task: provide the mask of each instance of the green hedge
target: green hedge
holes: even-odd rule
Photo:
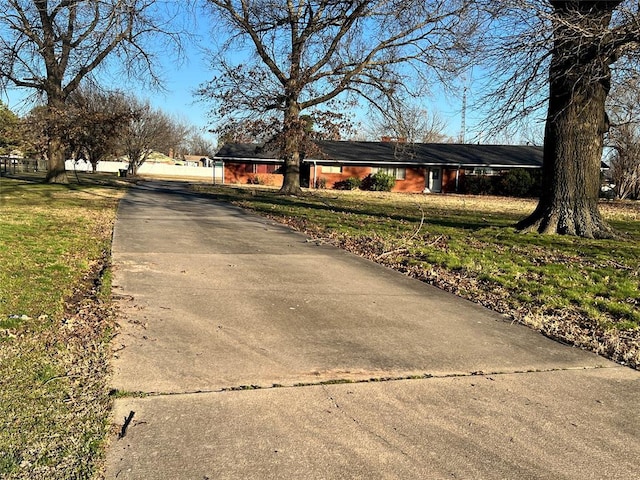
[[[499,175],[469,175],[465,176],[462,192],[475,195],[493,195],[513,197],[535,197],[539,195],[541,183],[541,172],[537,170],[524,169],[520,168],[506,171]]]
[[[363,190],[380,191],[384,191],[388,192],[392,190],[394,186],[396,181],[393,176],[383,172],[378,172],[372,175],[369,175],[363,179],[361,187]]]

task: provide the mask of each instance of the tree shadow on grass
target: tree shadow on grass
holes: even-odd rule
[[[360,215],[403,222],[417,223],[422,220],[422,212],[417,206],[414,213],[393,213],[382,211],[369,205],[337,205],[311,194],[293,197],[260,190],[251,190],[244,188],[222,187],[209,193],[205,193],[208,197],[228,203],[235,203],[244,201],[255,202],[261,202],[282,207],[302,208],[319,211]],[[433,214],[433,212],[425,212],[424,221],[429,224],[438,226],[472,231],[490,227],[504,227],[513,226],[521,218],[517,215],[504,214],[499,218],[484,212],[472,212],[461,210],[447,210],[446,216]],[[252,208],[261,211],[255,204]]]
[[[45,173],[19,173],[3,176],[0,180],[0,200],[3,204],[10,200],[13,204],[20,205],[20,198],[15,197],[24,197],[24,205],[33,207],[40,206],[55,205],[55,201],[62,200],[65,194],[71,194],[64,197],[64,203],[71,205],[75,204],[92,208],[101,208],[105,200],[114,198],[113,196],[103,194],[104,190],[121,191],[128,187],[128,183],[124,182],[109,174],[82,174],[79,183],[71,176],[69,184],[49,184],[44,182]],[[83,195],[76,198],[71,195],[76,192]]]
[[[436,211],[424,208],[424,223],[426,228],[433,227],[463,231],[490,244],[494,243],[506,246],[522,246],[528,248],[552,249],[574,255],[583,256],[596,259],[610,256],[614,250],[620,257],[628,260],[640,256],[640,250],[637,246],[640,239],[640,221],[610,221],[617,230],[625,233],[625,238],[610,240],[593,240],[567,236],[553,235],[525,234],[515,231],[512,227],[523,217],[516,213],[497,213],[493,211],[450,209],[438,207]],[[222,202],[238,204],[246,201],[248,207],[260,213],[273,214],[270,206],[275,205],[280,207],[350,215],[359,215],[376,219],[394,221],[418,225],[422,220],[422,211],[419,206],[415,208],[415,213],[382,211],[386,207],[376,208],[365,203],[352,205],[335,204],[329,199],[312,194],[306,194],[299,196],[286,196],[270,191],[240,187],[222,186],[210,190],[205,196]],[[278,215],[287,215],[280,212],[274,212]]]

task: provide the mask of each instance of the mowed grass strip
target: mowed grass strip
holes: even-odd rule
[[[328,242],[369,258],[507,315],[513,320],[529,325],[549,336],[597,352],[617,361],[638,368],[640,363],[640,203],[604,202],[600,209],[621,236],[614,240],[593,240],[555,235],[521,234],[513,228],[516,222],[532,212],[536,204],[536,200],[452,195],[426,195],[348,191],[311,191],[299,197],[280,196],[274,189],[239,187],[210,187],[198,186],[199,190],[288,224],[322,242]]]
[[[103,443],[107,433],[110,402],[106,379],[109,356],[108,340],[112,321],[108,301],[110,275],[104,273],[110,259],[111,237],[117,203],[125,190],[104,176],[86,176],[82,185],[57,186],[41,184],[41,178],[0,178],[0,479],[72,479],[89,478],[101,467]]]

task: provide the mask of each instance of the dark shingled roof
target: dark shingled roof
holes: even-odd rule
[[[541,168],[543,155],[542,147],[503,145],[442,144],[344,141],[316,141],[320,152],[305,159],[306,163],[333,164],[386,165],[413,166],[486,167],[509,168],[517,167],[532,168]],[[216,159],[235,162],[260,160],[270,162],[279,162],[276,153],[257,144],[226,144],[216,155]]]
[[[228,161],[254,161],[258,159],[274,162],[281,162],[275,151],[266,149],[262,144],[248,143],[226,143],[216,154],[213,158]]]

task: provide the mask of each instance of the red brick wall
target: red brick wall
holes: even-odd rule
[[[257,176],[261,184],[278,186],[282,184],[282,174],[266,173],[274,170],[275,166],[262,164],[258,165],[238,163],[225,163],[224,176],[225,183],[239,183],[243,184],[252,183]],[[326,189],[332,189],[336,183],[352,177],[364,178],[372,172],[372,167],[347,166],[343,167],[342,173],[323,173],[322,168],[318,164],[315,176],[317,180],[322,178],[326,180]],[[396,180],[393,192],[405,192],[420,193],[424,191],[426,178],[425,179],[426,168],[406,168],[405,180]],[[456,193],[456,169],[442,169],[442,193]],[[464,170],[460,170],[459,177],[459,186],[461,189],[464,176]],[[310,182],[313,183],[315,166],[311,165]]]
[[[323,178],[326,181],[325,188],[332,189],[336,183],[352,177],[356,177],[362,179],[371,173],[371,167],[364,167],[346,166],[342,168],[342,173],[324,173],[322,170],[322,166],[318,165],[316,175],[315,173],[316,182]],[[314,165],[311,166],[310,179],[311,183],[313,183],[314,175]]]
[[[406,168],[405,180],[397,180],[392,191],[397,192],[403,192],[420,193],[424,191],[425,187],[425,168]]]
[[[356,177],[362,179],[372,173],[372,167],[361,167],[347,166],[343,167],[342,173],[322,173],[322,166],[317,166],[316,180],[323,178],[326,180],[325,188],[330,189],[338,182],[343,181],[351,177]],[[423,192],[425,187],[425,168],[406,168],[405,180],[397,180],[393,189],[396,192]],[[314,173],[314,167],[311,165],[311,180],[313,183]]]
[[[224,168],[224,182],[233,184],[234,183],[248,183],[249,175],[253,174],[253,166],[248,164],[229,163],[225,163]]]
[[[443,169],[442,178],[443,179],[442,186],[442,193],[456,193],[456,170]]]
[[[265,185],[279,186],[282,185],[283,174],[267,173],[274,170],[278,166],[267,164],[258,164],[234,163],[225,163],[224,170],[224,182],[231,184],[242,184],[255,183],[255,179],[258,179],[258,183]]]

